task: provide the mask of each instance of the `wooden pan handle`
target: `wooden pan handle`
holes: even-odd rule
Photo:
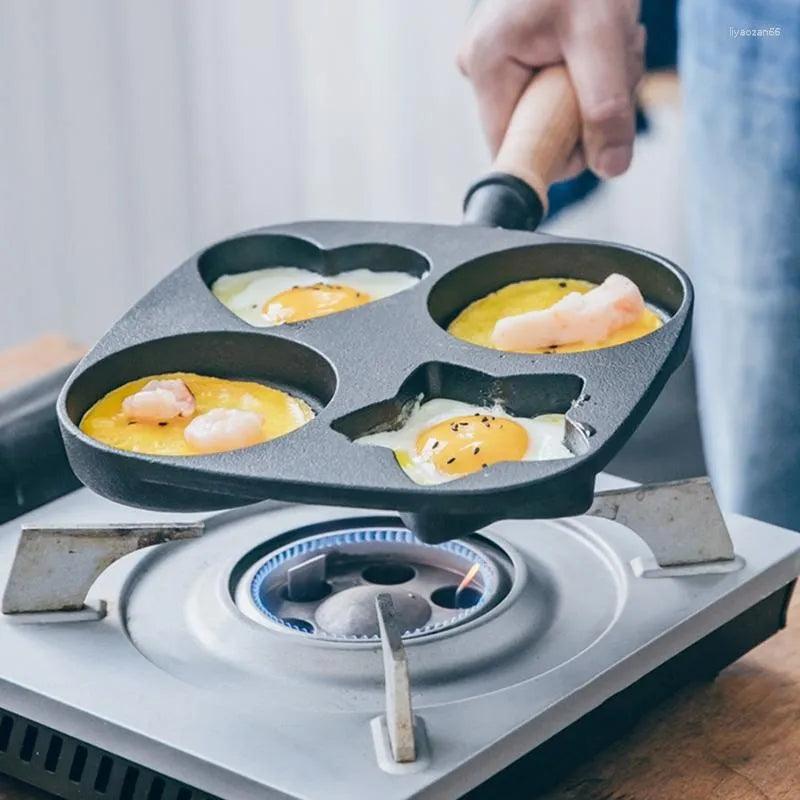
[[[542,69],[536,74],[522,94],[512,115],[506,134],[493,164],[493,172],[477,182],[470,188],[465,201],[465,222],[510,228],[535,229],[546,212],[548,189],[565,165],[580,139],[581,121],[578,103],[566,68],[562,64]]]
[[[581,120],[578,103],[566,68],[561,65],[544,68],[531,81],[519,99],[508,126],[506,134],[493,164],[494,170],[519,177],[535,190],[546,211],[548,189],[563,168],[578,143],[581,129]]]

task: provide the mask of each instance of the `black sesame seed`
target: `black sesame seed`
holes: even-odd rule
[[[480,452],[480,447],[478,446],[476,446],[473,451],[473,454],[476,455]]]
[[[449,464],[451,464],[456,460],[455,457],[450,457],[452,458],[448,459],[446,463]]]
[[[166,426],[168,423],[166,421],[162,421],[157,424],[160,426]]]
[[[439,441],[435,439],[432,445],[432,449],[436,449],[438,447],[439,443]]]
[[[564,281],[560,281],[559,283],[559,287],[561,288],[565,288],[567,287],[567,283]]]
[[[482,468],[487,468],[488,466],[488,464],[484,463],[482,464]]]

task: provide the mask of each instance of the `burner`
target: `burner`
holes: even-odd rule
[[[240,580],[235,593],[237,606],[253,620],[321,639],[361,641],[380,637],[375,601],[379,594],[389,594],[394,604],[395,618],[404,638],[418,637],[451,628],[492,608],[507,592],[508,581],[489,552],[478,543],[454,541],[435,546],[424,544],[406,529],[398,527],[355,527],[312,535],[291,542],[256,561]]]

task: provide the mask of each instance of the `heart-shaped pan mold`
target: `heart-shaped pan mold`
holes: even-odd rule
[[[291,236],[252,234],[224,241],[207,249],[198,259],[198,269],[206,285],[211,288],[216,280],[224,275],[234,275],[248,271],[290,266],[300,268],[318,274],[323,278],[338,277],[338,282],[347,283],[347,273],[356,270],[369,270],[375,272],[400,272],[420,280],[428,274],[430,265],[425,257],[412,249],[390,244],[353,244],[325,251],[309,240]],[[400,289],[394,293],[400,293],[407,289]]]
[[[384,223],[310,222],[260,229],[206,250],[176,269],[125,315],[74,370],[59,399],[59,417],[70,460],[80,479],[100,493],[133,505],[179,511],[240,505],[268,498],[304,502],[397,510],[428,540],[448,539],[496,519],[573,515],[589,508],[595,477],[633,432],[688,349],[692,290],[685,274],[664,259],[635,249],[500,229]],[[100,395],[132,378],[171,369],[258,379],[286,388],[317,403],[318,418],[291,434],[252,448],[203,457],[157,457],[112,450],[83,435],[76,427],[81,415]],[[578,429],[592,432],[573,459],[544,462],[503,463],[444,485],[419,486],[407,479],[388,449],[354,444],[349,437],[375,404],[394,403],[413,387],[430,396],[482,397],[490,386],[503,386],[513,399],[530,393],[529,406],[548,410],[535,398],[549,397],[572,404],[568,416]],[[648,300],[668,317],[661,329],[625,345],[585,353],[538,355],[504,353],[457,340],[442,329],[455,313],[482,293],[529,276],[572,277],[599,281],[614,271],[633,277]],[[429,269],[427,279],[398,294],[345,313],[267,329],[252,328],[221,305],[207,288],[217,270],[250,269],[265,265],[256,258],[232,259],[236,252],[253,253],[253,237],[260,240],[255,254],[272,244],[300,249],[346,272],[349,253],[389,252],[396,247],[416,254]],[[207,359],[196,336],[221,337],[220,355]]]

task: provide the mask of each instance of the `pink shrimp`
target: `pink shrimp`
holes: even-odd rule
[[[124,399],[122,405],[123,412],[131,419],[141,422],[158,422],[167,421],[179,416],[190,417],[195,412],[196,404],[194,396],[184,381],[180,379],[168,379],[166,380],[151,380],[140,390]]]
[[[503,350],[522,351],[578,342],[595,343],[603,340],[619,329],[636,321],[645,309],[644,300],[636,284],[626,277],[618,274],[611,274],[603,283],[584,294],[572,292],[547,309],[532,311],[503,318],[497,321],[491,336],[492,343]]]
[[[216,408],[194,418],[184,430],[184,439],[196,452],[209,453],[231,450],[251,446],[263,440],[262,428],[263,417],[256,412],[225,408]]]

